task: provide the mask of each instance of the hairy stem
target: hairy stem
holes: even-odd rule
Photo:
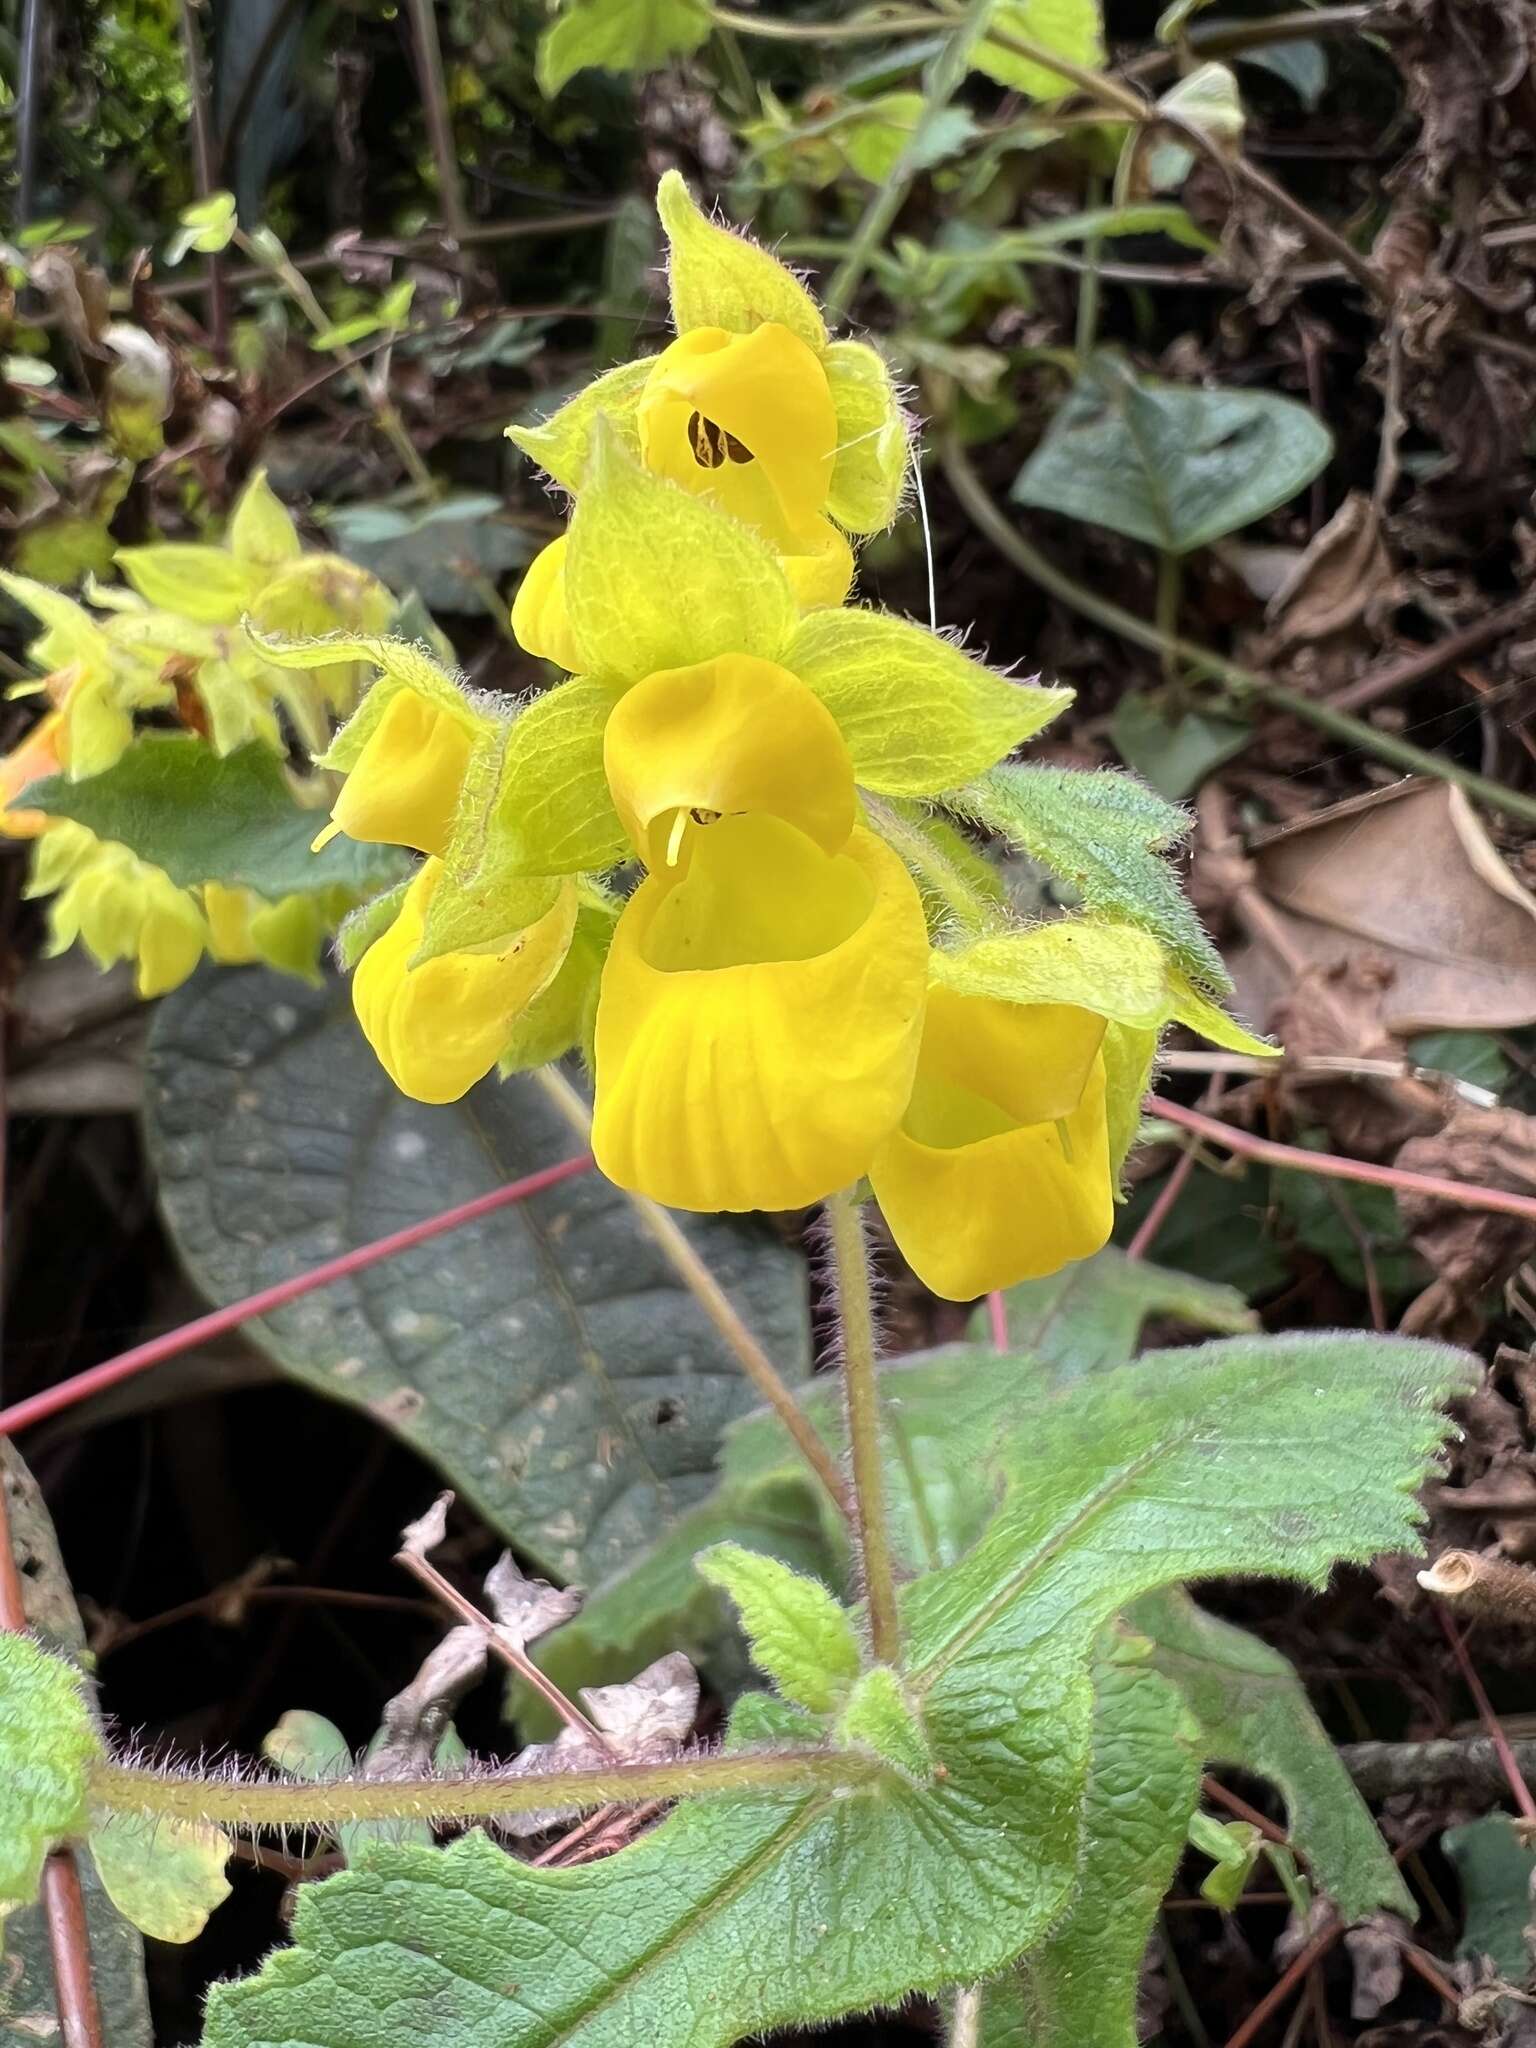
[[[982,1992],[980,1986],[959,1991],[955,1996],[948,2034],[948,2048],[979,2048],[981,2036]]]
[[[900,35],[923,34],[942,30],[950,25],[945,17],[923,11],[888,15],[880,19],[845,21],[791,21],[715,6],[710,12],[717,27],[761,39],[822,43],[881,39]]]
[[[615,1764],[592,1769],[522,1773],[511,1771],[394,1780],[347,1777],[314,1782],[206,1777],[102,1761],[91,1772],[89,1794],[92,1806],[109,1812],[247,1828],[333,1827],[355,1821],[410,1819],[444,1823],[483,1821],[511,1814],[742,1794],[847,1789],[874,1782],[886,1769],[876,1759],[851,1751],[807,1750],[725,1756],[698,1756],[665,1763]]]
[[[922,162],[931,125],[946,108],[966,76],[973,48],[982,37],[994,0],[970,0],[963,14],[956,18],[945,47],[929,71],[922,107],[909,139],[885,183],[873,195],[825,294],[825,313],[830,324],[845,318],[856,290],[872,258],[899,213]]]
[[[852,1517],[853,1505],[845,1482],[831,1454],[755,1335],[751,1332],[680,1226],[668,1211],[643,1196],[628,1195],[642,1223],[733,1354],[743,1372],[777,1417],[845,1520]],[[590,1138],[591,1118],[585,1101],[558,1070],[546,1066],[536,1076],[562,1114],[585,1141]]]
[[[867,1243],[860,1207],[851,1190],[829,1197],[826,1208],[835,1272],[843,1344],[844,1378],[856,1514],[856,1527],[874,1654],[882,1662],[899,1667],[901,1646],[893,1560],[885,1511],[882,1426],[876,1367],[876,1345]]]
[[[1159,655],[1171,654],[1196,671],[1223,685],[1235,698],[1256,697],[1311,724],[1354,749],[1365,751],[1408,772],[1446,781],[1513,818],[1536,824],[1536,800],[1337,710],[1334,706],[1296,693],[1196,642],[1163,634],[1157,626],[1082,585],[1054,565],[1024,538],[988,493],[956,436],[947,432],[939,443],[939,460],[956,496],[975,524],[1014,565],[1050,595],[1124,639]]]

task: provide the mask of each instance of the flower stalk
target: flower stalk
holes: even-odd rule
[[[873,1652],[878,1661],[899,1668],[901,1645],[893,1557],[885,1508],[882,1427],[876,1367],[876,1342],[867,1240],[860,1205],[851,1190],[830,1197],[825,1207],[834,1265],[842,1339],[845,1393],[856,1516],[856,1531],[868,1608]]]

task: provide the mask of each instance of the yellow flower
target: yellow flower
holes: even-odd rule
[[[51,821],[47,813],[13,807],[16,799],[29,784],[63,771],[68,739],[66,722],[62,710],[53,710],[40,720],[11,752],[0,759],[0,833],[13,838],[34,838],[47,829]]]
[[[40,860],[28,894],[43,894],[56,887],[60,890],[50,907],[50,950],[61,953],[79,938],[103,969],[124,958],[136,961],[136,993],[145,1000],[175,988],[193,971],[206,946],[209,932],[197,902],[162,870],[143,861],[122,845],[98,840],[83,828],[62,822],[46,834],[42,851],[57,858]]]
[[[528,653],[574,673],[581,663],[566,609],[564,576],[567,539],[563,534],[540,551],[526,569],[518,588],[511,612],[511,627],[520,646]]]
[[[512,1035],[515,1021],[555,977],[569,947],[577,909],[574,885],[564,885],[553,907],[533,925],[471,951],[448,952],[413,965],[424,939],[427,910],[444,874],[440,861],[429,860],[409,886],[396,919],[365,952],[352,979],[355,1012],[376,1055],[400,1091],[426,1103],[454,1102],[491,1070]]]
[[[610,715],[604,731],[604,769],[617,814],[649,868],[677,867],[685,846],[723,815],[763,811],[795,825],[829,856],[844,847],[857,821],[853,771],[846,743],[827,708],[798,678],[773,662],[742,655],[723,655],[712,661],[652,674],[623,695]]]
[[[699,839],[685,873],[654,875],[641,884],[622,913],[604,971],[596,1025],[594,1152],[609,1179],[680,1208],[707,1211],[802,1207],[855,1180],[900,1116],[910,1094],[924,991],[926,940],[921,901],[900,860],[870,832],[857,827],[843,852],[831,857],[783,819],[757,814],[723,818]]]
[[[1100,1249],[1111,1233],[1113,1199],[1102,1054],[1104,1018],[1070,1004],[1015,1004],[935,986],[929,993],[915,1084],[901,1124],[880,1146],[869,1169],[871,1184],[896,1242],[920,1279],[937,1294],[959,1301],[1047,1274]]]
[[[394,693],[350,770],[332,811],[332,822],[315,840],[316,850],[342,831],[355,840],[409,846],[427,855],[440,855],[446,850],[475,735],[475,723],[466,703],[463,712],[407,688]]]
[[[682,335],[658,356],[636,409],[641,458],[648,468],[713,501],[762,533],[782,555],[816,551],[803,545],[821,519],[830,489],[838,428],[827,376],[814,350],[787,328],[771,321],[742,335],[704,326]]]

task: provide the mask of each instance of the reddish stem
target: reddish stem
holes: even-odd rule
[[[1139,1261],[1151,1250],[1169,1214],[1178,1200],[1192,1172],[1197,1149],[1190,1145],[1182,1151],[1126,1249],[1128,1260]]]
[[[1505,1732],[1467,1650],[1461,1630],[1447,1609],[1437,1601],[1435,1610],[1449,1641],[1459,1668],[1504,1771],[1515,1803],[1525,1820],[1536,1822],[1536,1805]]]
[[[986,1296],[991,1340],[994,1348],[1000,1352],[1007,1352],[1010,1342],[1005,1295],[1000,1291],[993,1291]]]
[[[149,1368],[314,1291],[387,1260],[437,1236],[528,1199],[594,1167],[591,1155],[585,1152],[347,1252],[308,1271],[260,1291],[163,1334],[0,1411],[0,1436],[9,1436]]]
[[[1275,1984],[1228,2040],[1225,2048],[1246,2048],[1312,1968],[1340,1939],[1344,1931],[1342,1922],[1334,1920],[1300,1951]]]
[[[1268,1840],[1284,1846],[1288,1841],[1288,1835],[1270,1819],[1210,1775],[1202,1778],[1202,1790],[1207,1797],[1224,1807],[1235,1816],[1253,1826]]]
[[[1285,1169],[1420,1194],[1460,1206],[1512,1215],[1536,1223],[1536,1197],[1392,1167],[1377,1165],[1264,1139],[1177,1103],[1154,1095],[1146,1097],[1146,1112],[1179,1125],[1225,1147],[1234,1154]]]

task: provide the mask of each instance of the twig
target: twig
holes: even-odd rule
[[[875,1658],[894,1667],[900,1660],[900,1628],[893,1559],[885,1510],[883,1429],[876,1366],[876,1343],[867,1242],[861,1208],[850,1191],[831,1196],[825,1205],[834,1267],[843,1349],[843,1371],[859,1550]]]
[[[1386,665],[1372,669],[1326,699],[1335,710],[1355,714],[1402,693],[1444,669],[1469,659],[1526,622],[1536,601],[1536,595],[1527,592],[1509,604],[1495,608],[1431,646]]]
[[[1516,1216],[1536,1223],[1536,1197],[1355,1160],[1265,1139],[1153,1094],[1145,1099],[1147,1113],[1190,1129],[1236,1154],[1286,1170],[1309,1173],[1427,1196],[1463,1207]]]
[[[1510,1792],[1523,1820],[1536,1823],[1536,1804],[1504,1729],[1493,1709],[1485,1688],[1468,1652],[1461,1629],[1446,1608],[1437,1602],[1434,1608],[1453,1651],[1456,1661],[1505,1774]]]
[[[1483,1556],[1463,1549],[1444,1551],[1428,1570],[1418,1573],[1419,1586],[1441,1598],[1457,1612],[1530,1629],[1536,1628],[1536,1573],[1504,1558]]]
[[[1256,1828],[1270,1842],[1286,1846],[1289,1839],[1285,1831],[1238,1795],[1232,1792],[1212,1776],[1207,1775],[1202,1778],[1202,1790],[1206,1797],[1224,1807],[1236,1817]]]
[[[747,1377],[773,1411],[843,1517],[851,1522],[854,1502],[833,1457],[781,1375],[670,1211],[633,1192],[628,1195],[644,1227],[697,1301]],[[581,1095],[554,1067],[545,1067],[536,1077],[569,1123],[583,1137],[590,1136],[591,1116]]]
[[[1226,2048],[1247,2048],[1271,2017],[1285,2002],[1313,1966],[1334,1947],[1344,1933],[1343,1923],[1335,1919],[1320,1931],[1296,1956],[1275,1984],[1227,2041]]]
[[[844,21],[833,20],[794,22],[717,6],[711,8],[711,18],[717,26],[760,39],[813,42],[819,45],[832,42],[880,39],[896,35],[933,33],[952,26],[950,19],[937,13],[921,12],[889,15],[883,19]]]
[[[966,76],[972,51],[981,38],[993,9],[993,0],[969,0],[963,14],[955,18],[944,48],[929,69],[920,112],[896,164],[871,198],[824,296],[827,320],[833,324],[845,318],[857,288],[875,252],[898,215],[924,159],[925,148],[932,124],[948,105]]]
[[[595,1748],[612,1757],[616,1753],[608,1738],[525,1653],[498,1628],[495,1622],[455,1586],[420,1552],[407,1546],[398,1552],[393,1561],[424,1585],[460,1620],[484,1632],[487,1648],[536,1691],[556,1714]]]
[[[401,1254],[419,1244],[529,1198],[594,1167],[590,1154],[583,1153],[364,1245],[163,1334],[0,1411],[0,1437],[12,1435],[165,1360],[193,1348],[318,1289]]]
[[[1309,699],[1201,645],[1181,637],[1170,641],[1155,625],[1081,585],[1050,562],[1017,531],[986,490],[954,433],[949,431],[938,442],[939,459],[953,490],[975,524],[1010,561],[1046,592],[1119,637],[1159,655],[1170,652],[1186,665],[1220,683],[1240,699],[1252,695],[1313,725],[1351,747],[1370,753],[1407,771],[1449,782],[1514,818],[1536,824],[1536,799],[1377,729],[1320,700]]]
[[[1341,1745],[1339,1755],[1360,1793],[1376,1801],[1400,1794],[1453,1790],[1493,1797],[1502,1796],[1509,1787],[1509,1777],[1491,1736],[1396,1742],[1370,1741]],[[1536,1738],[1505,1740],[1522,1778],[1536,1777]]]
[[[447,98],[442,55],[435,13],[436,0],[409,0],[418,82],[432,151],[435,160],[446,229],[446,240],[456,255],[463,250],[467,220]]]
[[[199,200],[205,200],[217,189],[208,86],[200,28],[195,15],[201,0],[179,0],[183,56],[188,94],[194,182]],[[215,253],[207,258],[208,329],[214,352],[222,361],[228,353],[228,322],[223,257]]]
[[[21,22],[17,102],[16,166],[17,170],[16,226],[23,229],[30,223],[35,192],[39,103],[43,86],[41,56],[45,0],[26,0]]]

